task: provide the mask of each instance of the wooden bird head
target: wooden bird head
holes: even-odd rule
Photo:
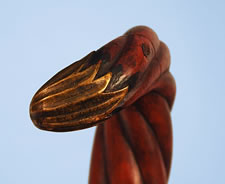
[[[170,63],[170,56],[167,46],[159,40],[155,32],[149,28],[144,26],[138,26],[129,30],[123,35],[110,42],[96,51],[92,52],[80,60],[72,64],[59,72],[43,85],[34,96],[30,105],[30,115],[33,122],[40,129],[52,131],[72,131],[91,127],[104,120],[112,116],[112,114],[130,105],[153,88],[154,82],[158,80],[161,75],[168,70]]]

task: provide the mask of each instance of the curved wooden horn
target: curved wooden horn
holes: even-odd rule
[[[96,132],[92,155],[89,180],[89,184],[111,184],[126,183],[145,184],[150,183],[167,184],[171,165],[172,149],[172,129],[170,113],[174,101],[176,89],[174,80],[169,71],[170,61],[170,55],[167,46],[159,40],[155,32],[149,28],[144,26],[138,26],[129,30],[123,35],[110,42],[98,50],[91,53],[79,61],[74,63],[61,71],[54,76],[45,84],[40,88],[33,98],[30,107],[30,115],[32,120],[37,127],[44,130],[55,131],[73,131],[98,125]]]

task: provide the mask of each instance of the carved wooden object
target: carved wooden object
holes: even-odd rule
[[[144,26],[138,26],[129,30],[123,35],[110,42],[96,51],[92,52],[82,59],[72,64],[55,75],[37,91],[32,100],[30,107],[30,115],[32,120],[37,127],[44,130],[55,131],[73,131],[98,125],[96,132],[92,155],[89,180],[89,184],[116,184],[120,183],[133,184],[149,184],[147,183],[167,184],[170,170],[172,151],[172,128],[170,114],[176,92],[175,82],[169,71],[170,61],[170,55],[167,46],[159,40],[155,32],[149,28]]]

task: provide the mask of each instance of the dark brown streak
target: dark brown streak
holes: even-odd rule
[[[130,140],[128,134],[124,125],[125,123],[123,118],[122,118],[120,113],[118,113],[117,118],[118,119],[120,123],[119,125],[121,130],[121,134],[123,135],[124,139],[131,150],[132,153],[136,163],[138,167],[138,169],[140,173],[141,179],[143,184],[145,184],[143,174],[141,170],[141,168],[137,160],[137,156],[136,155],[135,150],[132,145]]]
[[[150,92],[156,94],[162,97],[167,103],[170,110],[171,111],[172,110],[173,102],[175,100],[171,100],[169,99],[158,91],[157,92],[157,88],[155,89],[154,89]],[[166,70],[162,73],[161,73],[159,78],[154,81],[153,80],[152,86],[156,85],[157,83],[157,82],[161,81],[159,80],[163,78],[161,77],[165,77],[163,76],[170,73],[169,68]]]
[[[170,104],[168,99],[166,97],[156,90],[151,91],[152,94],[155,94],[159,96],[165,100],[167,104],[170,111],[172,110],[172,106],[170,105],[168,104]]]
[[[156,132],[153,126],[152,125],[152,124],[140,110],[137,109],[141,109],[137,107],[139,106],[136,102],[135,105],[134,105],[137,112],[139,112],[140,116],[142,116],[142,117],[145,121],[146,124],[149,129],[149,131],[151,131],[155,138],[155,140],[157,143],[160,149],[159,149],[162,159],[163,157],[164,166],[166,166],[166,161],[162,153],[162,148],[157,138],[157,136],[155,132]],[[167,173],[167,177],[168,179],[168,174],[170,174],[166,172]]]
[[[108,173],[109,173],[108,170],[107,164],[106,153],[106,148],[105,133],[104,134],[105,130],[105,125],[103,124],[101,125],[100,125],[104,131],[103,131],[103,144],[102,145],[103,149],[102,147],[103,153],[102,152],[103,156],[104,164],[103,162],[104,166],[104,167],[105,173],[104,171],[105,174],[106,184],[110,184],[110,181]]]

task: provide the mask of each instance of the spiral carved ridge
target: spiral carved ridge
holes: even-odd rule
[[[154,90],[146,94],[133,104],[118,113],[101,125],[97,127],[93,149],[89,180],[89,184],[108,184],[125,183],[146,184],[150,183],[165,184],[168,182],[171,164],[172,152],[172,129],[170,113],[172,106],[171,102],[173,102],[175,93],[175,83],[170,73],[168,72],[154,85],[161,89],[159,90]]]
[[[92,52],[85,57],[60,71],[41,87],[34,96],[30,105],[30,115],[33,122],[37,127],[44,130],[60,132],[79,130],[93,126],[98,125],[96,132],[93,148],[89,179],[89,184],[167,184],[170,172],[172,153],[172,127],[170,114],[174,101],[176,90],[175,82],[169,70],[170,64],[170,57],[169,50],[165,44],[161,41],[153,30],[144,26],[138,26],[129,30],[123,35],[111,41],[96,51]]]

